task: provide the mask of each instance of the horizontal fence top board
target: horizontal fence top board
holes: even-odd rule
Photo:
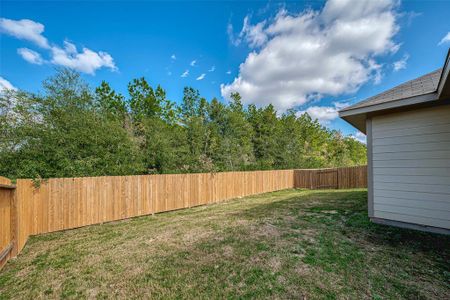
[[[0,184],[5,185],[10,185],[12,184],[10,179],[9,179],[5,177],[0,176]]]

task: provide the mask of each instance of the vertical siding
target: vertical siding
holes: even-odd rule
[[[398,221],[445,228],[450,230],[450,105],[373,117],[372,122],[373,187],[374,199],[373,203],[374,217]]]

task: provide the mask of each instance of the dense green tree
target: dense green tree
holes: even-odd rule
[[[297,115],[293,109],[279,116],[273,105],[258,108],[254,105],[244,106],[240,94],[232,93],[230,103],[224,103],[214,98],[209,102],[195,89],[186,86],[180,106],[167,98],[166,91],[159,85],[154,88],[144,78],[134,79],[128,85],[129,96],[118,94],[106,81],[92,91],[76,72],[61,68],[56,75],[43,82],[43,92],[36,94],[19,91],[4,91],[0,93],[0,174],[11,178],[24,177],[55,177],[190,172],[205,172],[235,170],[306,168],[358,165],[366,163],[366,146],[350,137],[344,137],[340,132],[327,129],[307,114]]]
[[[189,164],[191,171],[195,171],[197,172],[204,171],[203,164],[210,159],[207,154],[207,150],[209,134],[209,130],[207,125],[208,117],[208,103],[204,98],[200,98],[200,95],[198,91],[191,88],[185,88],[184,91],[182,106],[182,121],[186,132],[187,142],[189,149]]]
[[[44,83],[44,95],[40,96],[18,93],[10,93],[0,99],[2,104],[14,102],[6,111],[2,111],[2,117],[7,125],[8,130],[3,137],[9,146],[2,143],[0,151],[0,173],[13,177],[55,177],[101,175],[115,175],[142,172],[139,152],[123,127],[122,123],[99,114],[95,108],[94,96],[76,73],[65,69]]]
[[[279,168],[288,169],[293,168],[297,168],[304,165],[303,156],[305,148],[304,138],[301,131],[301,122],[297,118],[294,110],[289,110],[281,116],[279,120],[279,132],[276,141],[278,146],[275,159],[275,166],[279,166]]]
[[[226,106],[215,98],[213,98],[209,106],[208,113],[209,120],[208,125],[208,129],[209,133],[207,154],[212,160],[214,165],[217,170],[226,170],[226,163],[225,165],[226,157],[225,148],[223,147],[226,122],[227,110]]]
[[[129,83],[128,90],[130,97],[129,101],[131,114],[135,123],[141,122],[145,119],[159,116],[161,112],[161,99],[156,94],[154,90],[146,80],[143,76],[142,78],[136,79]]]
[[[280,120],[277,118],[275,108],[271,104],[266,107],[257,109],[254,105],[249,105],[248,115],[248,119],[253,128],[253,134],[252,139],[254,155],[259,167],[263,169],[272,169],[275,165],[276,159],[276,155],[279,151],[279,143],[278,139],[280,135]]]
[[[106,81],[102,81],[101,85],[95,89],[95,93],[96,103],[99,110],[101,114],[103,114],[109,118],[118,120],[125,123],[127,116],[127,108],[126,103],[124,98],[121,94],[117,94],[110,86]]]
[[[242,104],[240,95],[234,92],[231,96],[231,101],[226,112],[225,121],[222,128],[223,134],[223,138],[222,145],[224,153],[224,163],[228,169],[233,170],[241,168],[245,169],[254,163],[253,147],[251,142],[253,133],[252,129],[246,118],[246,112],[245,112]]]
[[[185,169],[189,162],[186,156],[188,152],[186,148],[186,131],[178,125],[178,111],[173,103],[166,98],[166,93],[159,85],[155,91],[144,78],[132,80],[128,87],[130,99],[130,113],[133,120],[134,134],[141,150],[145,167],[145,173],[171,172],[182,169]]]

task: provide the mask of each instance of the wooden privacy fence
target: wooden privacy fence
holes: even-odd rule
[[[123,219],[219,202],[234,198],[291,188],[354,188],[367,186],[366,166],[364,166],[351,168],[304,170],[282,170],[214,173],[124,176],[68,178],[56,178],[42,181],[38,187],[29,179],[18,179],[15,187],[8,179],[0,177],[0,254],[8,253],[1,259],[4,261],[20,252],[30,235],[56,231]]]
[[[363,188],[367,187],[367,166],[357,166],[355,167],[329,168],[327,169],[302,169],[294,171],[294,188],[320,189],[336,189],[359,188]]]
[[[13,247],[16,236],[15,207],[15,192],[14,194],[15,187],[8,178],[0,177],[0,270],[8,259],[14,255],[13,251]]]

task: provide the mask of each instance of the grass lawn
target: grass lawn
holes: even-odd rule
[[[410,299],[450,299],[450,237],[394,228],[370,223],[367,216],[367,192],[363,190],[318,191],[286,190],[241,199],[224,203],[122,221],[32,237],[18,258],[10,261],[0,273],[0,298],[172,298],[293,298]]]

